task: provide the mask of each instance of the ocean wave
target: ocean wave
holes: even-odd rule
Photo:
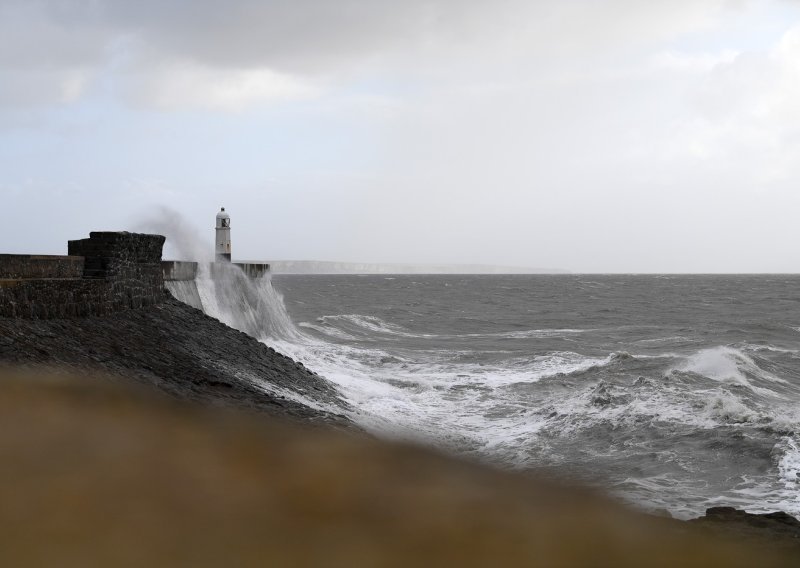
[[[746,350],[757,353],[765,352],[795,355],[800,354],[800,350],[796,349],[792,349],[782,348],[767,344],[761,344],[743,343],[742,348]]]
[[[647,339],[643,339],[635,341],[634,343],[639,344],[661,344],[665,343],[686,342],[692,343],[696,340],[683,336],[669,336],[667,337],[663,337]]]
[[[335,327],[329,326],[323,326],[317,325],[307,322],[301,322],[297,325],[302,328],[309,329],[325,335],[339,339],[348,340],[357,340],[358,338],[353,335]]]
[[[501,339],[520,339],[537,338],[554,337],[584,333],[594,330],[586,329],[531,329],[526,330],[503,332],[475,334],[465,334],[444,336],[450,338],[484,338],[488,339],[492,338]]]
[[[743,344],[702,349],[688,353],[669,344],[688,341],[682,328],[660,333],[662,338],[626,342],[616,338],[636,336],[637,331],[614,329],[616,352],[557,350],[562,341],[531,341],[516,345],[511,341],[569,337],[597,330],[574,321],[576,328],[538,328],[497,331],[496,323],[476,321],[466,328],[486,333],[435,335],[377,317],[354,313],[323,316],[297,326],[288,315],[282,296],[267,281],[256,284],[257,298],[247,283],[200,280],[198,284],[206,312],[253,335],[333,382],[351,408],[347,416],[379,436],[417,439],[516,467],[568,463],[570,459],[613,460],[636,456],[648,463],[650,453],[664,459],[663,445],[689,437],[696,441],[727,435],[735,446],[738,434],[785,438],[777,449],[770,480],[760,479],[737,485],[730,498],[752,503],[756,492],[765,491],[764,502],[796,497],[800,458],[793,432],[800,430],[800,419],[790,400],[782,400],[775,390],[788,389],[780,368],[770,359],[787,360],[768,346]],[[642,501],[662,493],[670,495],[659,506],[681,510],[674,497],[680,492],[704,496],[704,488],[676,487],[681,482],[689,483],[695,458],[675,447],[670,471],[685,469],[674,479],[644,475],[626,480],[623,494],[636,494]],[[469,339],[508,340],[499,352],[472,348]],[[273,392],[312,405],[303,392]],[[778,495],[768,486],[779,477],[787,495]],[[696,512],[705,501],[698,497],[689,507]],[[397,341],[412,337],[419,341]]]
[[[603,358],[585,356],[574,352],[553,352],[548,354],[527,358],[511,359],[505,366],[486,369],[482,369],[480,374],[486,378],[488,384],[495,387],[515,385],[522,383],[538,382],[548,378],[565,377],[604,367],[618,360],[615,353]]]
[[[647,512],[660,514],[667,510],[673,518],[686,520],[697,516],[705,507],[696,503],[687,503],[685,499],[695,493],[691,485],[679,476],[666,473],[645,477],[629,477],[614,484],[611,488],[612,493],[629,500],[634,496],[637,507]],[[682,503],[676,504],[674,497],[677,493],[683,496]]]
[[[436,356],[429,351],[425,359],[412,360],[383,352],[373,360],[366,371],[374,374],[376,379],[389,375],[396,381],[406,381],[416,384],[425,384],[433,388],[450,389],[458,389],[467,386],[495,389],[519,385],[536,383],[551,378],[564,378],[607,366],[618,360],[614,354],[604,358],[588,357],[572,352],[555,352],[529,357],[520,357],[503,360],[502,365],[466,362],[459,358],[473,353],[443,350]]]
[[[506,418],[493,418],[496,429],[509,429],[521,437],[551,426],[564,429],[564,421],[533,416],[549,406],[556,416],[568,416],[570,424],[564,431],[590,428],[600,420],[619,425],[647,422],[665,422],[711,428],[721,424],[762,424],[766,415],[729,391],[707,391],[697,397],[686,385],[641,381],[636,389],[596,382],[569,395],[562,392],[555,401],[547,398],[532,407],[496,389],[540,383],[555,378],[583,377],[586,373],[621,371],[646,361],[681,357],[674,370],[702,375],[721,383],[746,386],[756,391],[761,388],[751,380],[779,383],[785,381],[761,369],[751,357],[731,346],[706,349],[688,356],[671,353],[644,355],[620,351],[596,358],[569,351],[557,351],[525,357],[503,358],[496,366],[480,361],[468,362],[457,351],[416,351],[403,358],[398,352],[325,341],[324,336],[345,341],[364,340],[377,334],[382,337],[446,337],[417,333],[377,317],[351,313],[320,317],[316,323],[293,324],[285,309],[283,299],[268,281],[261,283],[257,303],[237,300],[236,293],[252,295],[248,283],[236,282],[232,290],[217,289],[225,283],[207,281],[201,282],[201,295],[216,301],[205,303],[218,318],[249,330],[252,326],[269,324],[260,335],[270,345],[303,362],[339,386],[346,400],[359,410],[355,419],[368,427],[386,431],[397,425],[438,437],[448,432],[469,433],[477,438],[486,437],[487,416],[503,415],[499,409],[518,408]],[[582,329],[537,329],[508,332],[476,334],[470,336],[519,338],[586,332]],[[313,338],[305,329],[322,334],[322,338]],[[530,422],[515,428],[511,425],[520,420]]]
[[[776,396],[773,390],[756,385],[753,381],[786,384],[787,381],[759,367],[755,361],[743,351],[727,346],[720,346],[701,350],[689,356],[679,365],[672,368],[669,372],[679,372],[696,374],[718,382],[741,385],[753,391],[766,396]]]
[[[542,406],[542,413],[547,414],[548,422],[543,429],[573,437],[588,434],[605,425],[613,429],[621,428],[635,430],[648,425],[667,432],[679,426],[695,431],[713,430],[721,426],[750,427],[766,432],[792,431],[798,424],[800,417],[795,409],[762,403],[743,392],[733,392],[727,389],[699,389],[696,385],[662,379],[648,379],[641,377],[630,384],[613,384],[603,379],[571,394],[561,393]]]
[[[317,318],[317,323],[339,329],[343,327],[347,330],[354,328],[386,336],[423,339],[525,339],[554,337],[578,334],[595,331],[591,329],[566,329],[554,328],[534,329],[485,333],[445,334],[415,333],[395,323],[388,322],[378,317],[359,314],[339,314],[337,315],[328,315]]]
[[[748,406],[744,399],[728,391],[708,393],[709,397],[706,401],[703,412],[715,422],[719,424],[763,424],[771,422],[772,418],[766,414]]]
[[[358,314],[340,314],[323,316],[317,319],[318,322],[326,326],[334,326],[344,323],[346,327],[350,329],[354,328],[383,335],[414,338],[433,337],[433,335],[425,334],[416,334],[409,331],[401,326],[386,321],[378,317]]]

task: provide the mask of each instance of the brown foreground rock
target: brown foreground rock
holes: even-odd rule
[[[685,523],[638,514],[594,494],[449,459],[418,448],[379,442],[358,434],[286,422],[264,415],[183,404],[108,381],[90,381],[51,376],[11,375],[0,377],[0,566],[116,566],[596,566],[623,567],[662,566],[712,567],[797,566],[800,559],[790,548],[774,549],[758,540],[737,543],[706,534]]]

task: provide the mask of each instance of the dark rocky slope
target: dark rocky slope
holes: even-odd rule
[[[249,336],[233,329],[165,294],[163,303],[145,308],[117,313],[109,316],[46,320],[31,320],[0,318],[0,364],[18,366],[44,365],[56,367],[77,373],[97,372],[153,385],[179,398],[219,405],[243,406],[276,415],[307,420],[318,420],[348,423],[347,419],[337,414],[316,409],[311,406],[345,410],[347,406],[332,385],[300,364],[280,354]],[[310,406],[291,399],[297,397],[309,402]]]

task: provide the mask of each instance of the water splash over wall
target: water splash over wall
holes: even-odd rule
[[[200,263],[196,280],[183,282],[166,282],[167,288],[176,299],[202,310],[208,315],[261,341],[274,340],[290,341],[300,339],[302,335],[294,325],[285,309],[283,300],[273,287],[269,275],[255,279],[248,278],[239,267],[226,263]]]

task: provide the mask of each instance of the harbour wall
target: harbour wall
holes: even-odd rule
[[[164,282],[177,281],[191,281],[196,279],[198,275],[199,263],[195,262],[181,261],[174,261],[168,260],[161,263]],[[270,270],[270,264],[266,263],[240,262],[232,262],[231,265],[239,268],[247,277],[255,279],[266,275]]]
[[[89,238],[69,241],[67,256],[0,254],[0,318],[46,319],[110,315],[122,311],[150,306],[163,302],[166,288],[174,293],[180,288],[195,289],[194,294],[181,293],[183,297],[193,297],[193,307],[203,307],[193,281],[197,278],[199,265],[195,262],[165,261],[161,259],[165,236],[124,232],[91,232]],[[231,263],[251,278],[258,278],[268,273],[270,266],[266,263]]]
[[[238,268],[247,278],[257,279],[269,273],[271,266],[267,263],[256,263],[250,262],[242,263],[230,262],[212,263],[202,266],[198,262],[175,261],[162,261],[162,269],[165,287],[173,297],[195,308],[205,311],[200,292],[197,285],[198,277],[209,277],[214,280],[225,280],[231,276],[226,267],[230,266]],[[201,268],[208,268],[202,271]]]
[[[122,232],[92,232],[88,239],[68,241],[68,256],[18,255],[0,255],[0,317],[39,319],[70,317],[101,316],[160,303],[164,298],[164,284],[160,261],[165,236]]]

